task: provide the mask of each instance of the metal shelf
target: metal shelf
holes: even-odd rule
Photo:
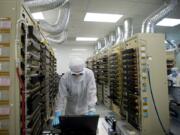
[[[0,91],[3,90],[9,90],[10,88],[10,86],[8,85],[0,85]]]
[[[38,43],[34,40],[31,38],[30,38],[28,43],[28,47],[27,45],[28,49],[30,47],[31,48],[32,47],[38,51],[40,51],[40,47],[39,43]]]
[[[9,62],[10,61],[10,57],[4,56],[0,56],[0,62]]]
[[[5,34],[3,33],[8,34],[6,33],[10,34],[11,30],[12,29],[6,28],[0,28],[0,34]]]
[[[9,105],[9,100],[0,100],[0,105]]]
[[[8,42],[0,42],[0,48],[6,47],[10,47],[10,43]]]
[[[11,73],[7,72],[0,71],[0,76],[10,76],[10,74]]]

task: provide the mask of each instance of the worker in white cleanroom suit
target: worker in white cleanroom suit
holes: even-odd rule
[[[59,92],[57,98],[55,112],[55,116],[53,120],[52,125],[56,125],[60,124],[59,118],[62,114],[62,113],[65,109],[65,115],[91,115],[95,114],[96,111],[95,106],[97,101],[96,92],[96,85],[94,75],[92,70],[85,68],[85,64],[82,59],[78,58],[73,58],[75,59],[72,59],[69,65],[70,71],[64,74],[60,80],[59,88]]]
[[[178,68],[176,67],[175,67],[171,69],[171,74],[167,77],[169,78],[167,79],[172,81],[172,86],[180,86],[180,73]]]

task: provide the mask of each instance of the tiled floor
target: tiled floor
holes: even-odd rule
[[[171,121],[170,130],[174,135],[180,135],[180,122],[179,122],[176,120],[172,119]],[[110,113],[112,112],[104,106],[102,105],[97,105],[96,110],[97,110],[97,114],[100,114],[100,117],[104,117]]]

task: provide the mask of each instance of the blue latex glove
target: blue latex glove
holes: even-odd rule
[[[92,111],[89,111],[89,112],[85,114],[91,116],[93,115],[96,115],[96,112]]]
[[[61,116],[61,112],[55,112],[55,116],[52,122],[52,125],[55,126],[59,124],[60,124],[59,116],[60,117]]]

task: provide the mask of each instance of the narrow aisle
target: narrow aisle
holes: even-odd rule
[[[100,115],[101,118],[103,118],[108,115],[108,114],[112,112],[112,111],[103,105],[102,104],[98,104],[96,107],[96,113]]]

